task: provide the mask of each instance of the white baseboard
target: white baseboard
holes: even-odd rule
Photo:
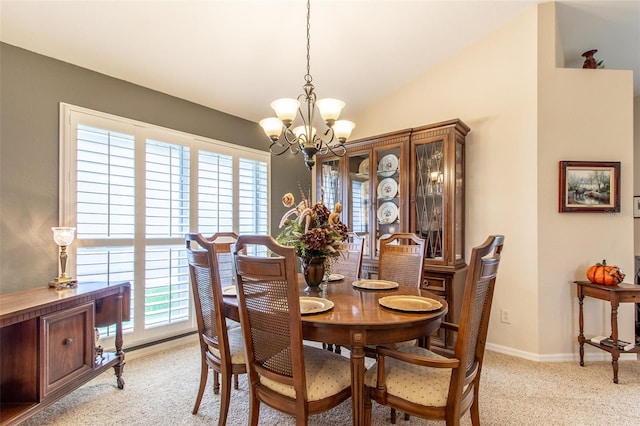
[[[188,345],[198,343],[198,334],[192,334],[187,336],[144,347],[138,349],[127,351],[125,347],[125,359],[128,361],[159,353],[165,351],[171,350]]]
[[[486,345],[486,349],[491,351],[521,358],[537,362],[579,362],[579,353],[538,354],[519,350],[508,347],[495,344],[487,343]],[[585,350],[584,361],[611,361],[611,355],[604,351],[593,348],[595,350]],[[638,360],[637,354],[633,353],[620,355],[619,361],[634,361]]]

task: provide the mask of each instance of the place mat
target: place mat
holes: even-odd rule
[[[315,297],[300,296],[300,311],[302,315],[305,315],[319,313],[327,311],[334,307],[334,303],[327,299]]]
[[[359,280],[352,283],[353,287],[370,290],[385,290],[394,289],[400,285],[396,282],[384,280],[377,280]]]
[[[237,290],[235,285],[229,285],[227,286],[223,286],[222,288],[222,292],[223,296],[237,296]]]
[[[379,299],[379,304],[385,307],[396,310],[407,312],[423,312],[434,311],[442,308],[442,304],[438,301],[433,299],[419,296],[405,295],[397,295],[395,296],[388,296]]]

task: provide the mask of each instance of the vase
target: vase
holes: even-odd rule
[[[311,258],[301,258],[303,275],[307,286],[306,291],[320,291],[320,287],[325,275],[325,257],[313,257]]]

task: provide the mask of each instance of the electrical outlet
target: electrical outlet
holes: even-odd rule
[[[501,322],[509,324],[511,323],[511,318],[510,311],[505,309],[501,309]]]

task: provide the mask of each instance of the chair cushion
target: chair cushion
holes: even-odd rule
[[[235,328],[228,329],[227,332],[230,349],[231,359],[232,364],[245,364],[246,360],[243,336],[242,329],[241,327],[233,327]],[[214,355],[220,359],[220,353],[218,349],[209,345],[209,351]]]
[[[434,368],[415,365],[385,356],[385,376],[387,393],[401,398],[416,404],[427,406],[441,407],[446,405],[451,375],[451,369],[445,368]],[[445,358],[440,355],[418,346],[399,347],[398,351],[434,358]],[[366,371],[364,381],[367,386],[375,388],[377,384],[377,363]]]
[[[316,401],[334,395],[347,388],[351,385],[350,360],[340,355],[315,347],[305,346],[304,347],[304,356],[307,392],[307,397],[308,401]],[[261,377],[260,380],[263,385],[276,392],[292,398],[296,397],[295,391],[293,387],[276,382],[265,377]]]

